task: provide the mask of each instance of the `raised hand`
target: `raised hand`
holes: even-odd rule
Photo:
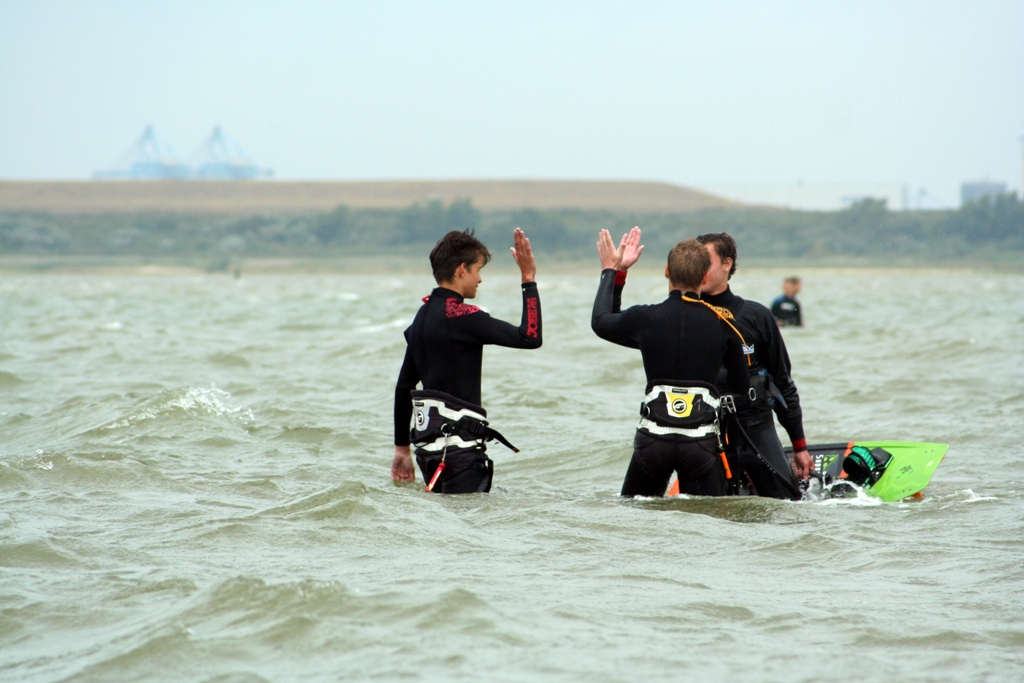
[[[521,229],[517,227],[514,231],[513,237],[514,245],[510,250],[521,272],[522,278],[522,282],[534,282],[536,274],[536,265],[535,260],[529,240]]]
[[[597,244],[597,248],[602,269],[618,269],[623,255],[623,245],[616,249],[610,235],[609,230],[600,230]]]
[[[641,235],[641,231],[639,227],[635,226],[627,233],[622,236],[618,250],[620,257],[620,262],[617,269],[624,271],[636,263],[640,256],[644,247],[640,243]]]

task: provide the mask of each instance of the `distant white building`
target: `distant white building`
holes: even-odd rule
[[[902,184],[819,184],[797,183],[773,185],[736,185],[706,186],[702,189],[722,197],[751,205],[761,205],[811,211],[836,211],[848,208],[853,204],[864,199],[886,200],[889,210],[911,209],[909,188]]]
[[[961,183],[961,205],[965,205],[971,202],[975,202],[987,197],[993,197],[1007,192],[1007,185],[1004,183],[998,183],[987,181],[974,181]]]

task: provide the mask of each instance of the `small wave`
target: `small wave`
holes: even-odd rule
[[[968,488],[963,490],[954,492],[951,497],[943,500],[942,510],[957,504],[997,501],[999,498],[995,496],[984,496],[976,494],[972,489]]]
[[[303,497],[292,502],[270,508],[260,513],[260,515],[281,516],[288,518],[295,517],[317,520],[338,520],[359,517],[378,516],[378,510],[368,498],[369,489],[361,482],[348,482],[339,486]]]
[[[215,353],[207,356],[207,360],[213,363],[224,367],[247,368],[251,367],[251,363],[244,357],[238,354],[232,353]]]
[[[320,445],[333,434],[333,430],[323,427],[299,426],[295,427],[284,427],[279,435],[273,438],[275,440],[293,443],[312,444]]]
[[[44,569],[51,569],[65,567],[75,567],[80,564],[77,559],[55,547],[51,541],[46,539],[38,539],[33,541],[21,543],[5,543],[0,546],[0,566],[9,567],[30,567]]]
[[[0,388],[7,388],[14,387],[23,383],[23,380],[15,374],[7,371],[0,371]]]
[[[162,392],[155,397],[144,402],[134,410],[121,418],[105,424],[97,429],[104,430],[113,430],[132,427],[144,422],[157,419],[168,415],[183,414],[191,416],[201,415],[221,417],[226,416],[239,420],[243,425],[249,424],[253,419],[251,410],[232,406],[227,403],[230,394],[216,388],[185,387]]]
[[[885,635],[881,640],[887,646],[897,648],[934,648],[956,650],[964,650],[985,640],[976,633],[961,631],[945,630],[933,633],[918,635],[907,635],[903,633],[894,633]],[[856,638],[855,642],[859,645],[876,645],[879,641],[879,634],[873,631],[870,635],[862,635]]]

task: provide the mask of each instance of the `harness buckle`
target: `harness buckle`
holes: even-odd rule
[[[456,425],[469,433],[476,436],[485,436],[487,429],[487,425],[481,421],[466,416],[462,416]]]
[[[733,414],[737,413],[734,396],[730,394],[724,394],[720,400],[721,410],[727,414]]]

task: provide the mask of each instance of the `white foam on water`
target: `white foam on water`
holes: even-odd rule
[[[238,419],[245,425],[254,419],[250,409],[229,405],[227,401],[230,397],[229,393],[214,387],[207,388],[199,387],[188,387],[188,388],[165,391],[143,404],[140,410],[114,422],[106,424],[102,428],[107,430],[129,427],[177,410],[215,416],[230,416]]]
[[[404,318],[398,318],[387,323],[371,325],[365,325],[354,328],[352,332],[363,333],[372,333],[379,332],[398,327],[403,327],[410,324],[412,321]]]

